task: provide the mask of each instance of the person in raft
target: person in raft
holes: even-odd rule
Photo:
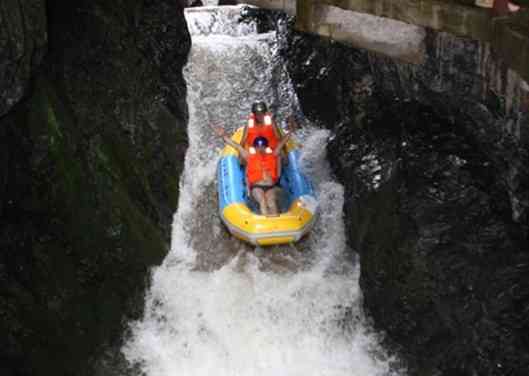
[[[246,149],[229,137],[223,128],[214,128],[216,132],[226,143],[234,148],[238,151],[240,156],[246,163],[246,179],[251,196],[258,202],[261,215],[279,215],[277,200],[278,181],[281,175],[281,159],[279,155],[283,147],[290,138],[291,132],[287,133],[276,145],[275,148],[271,148],[267,138],[260,136],[253,139],[252,146]]]
[[[260,101],[253,103],[248,121],[244,128],[241,140],[241,144],[246,150],[253,146],[254,140],[258,137],[265,137],[268,141],[268,146],[273,149],[276,147],[281,140],[281,132],[278,126],[273,120],[271,113],[269,112],[265,102]],[[288,129],[292,132],[298,127],[297,123],[294,121],[293,116],[289,116],[287,120]]]

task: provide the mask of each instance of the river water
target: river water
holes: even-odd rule
[[[241,7],[203,7],[187,9],[186,14],[193,44],[185,74],[188,85],[188,102],[190,118],[188,126],[189,143],[181,185],[179,208],[174,217],[171,250],[162,265],[153,271],[152,283],[145,302],[145,314],[141,321],[130,323],[131,337],[121,350],[128,362],[147,376],[206,375],[233,376],[274,375],[302,376],[344,375],[353,376],[398,375],[391,365],[395,361],[380,347],[378,335],[368,325],[362,309],[362,294],[358,284],[359,268],[346,245],[342,215],[343,189],[331,176],[325,153],[328,133],[304,121],[291,83],[277,50],[278,44],[275,33],[258,34],[253,23],[238,23]],[[268,102],[280,124],[291,113],[306,126],[296,134],[297,140],[303,143],[302,164],[314,181],[320,204],[320,216],[312,233],[294,247],[254,248],[232,238],[223,227],[217,214],[215,170],[221,143],[212,133],[209,124],[221,125],[232,131],[243,124],[252,102],[260,99]]]

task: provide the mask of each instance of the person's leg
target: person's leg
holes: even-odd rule
[[[277,188],[275,187],[268,190],[264,193],[265,197],[265,200],[269,210],[270,215],[275,215],[279,214],[279,212],[277,202]]]
[[[507,13],[515,12],[519,10],[519,6],[515,4],[508,0],[494,0],[493,7],[493,12],[494,16],[503,16],[509,14]]]
[[[254,187],[251,191],[253,198],[258,202],[260,209],[260,213],[263,215],[267,215],[268,211],[266,201],[264,190],[262,188],[258,188]]]

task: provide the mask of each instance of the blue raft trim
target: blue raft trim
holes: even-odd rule
[[[237,156],[233,155],[227,155],[229,156],[222,157],[219,162],[217,172],[217,177],[219,205],[221,211],[227,206],[236,203],[246,203],[247,199],[246,194],[244,172],[240,164]]]

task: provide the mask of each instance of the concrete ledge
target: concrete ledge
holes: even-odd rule
[[[428,0],[328,0],[306,1],[297,2],[303,6],[314,6],[318,4],[325,4],[339,7],[343,9],[389,18],[415,25],[426,27],[476,39],[490,39],[491,28],[490,23],[490,11],[486,9],[461,5],[453,2]]]
[[[390,56],[410,63],[420,63],[422,51],[419,41],[420,27],[441,31],[491,44],[493,49],[511,69],[515,70],[524,80],[529,81],[529,10],[523,10],[507,17],[492,17],[491,10],[472,6],[474,0],[398,0],[239,0],[238,3],[247,3],[269,9],[279,9],[296,16],[296,28],[301,31],[317,34]],[[385,22],[394,21],[390,26],[382,27],[376,18],[361,18],[358,14],[367,14],[373,17],[384,18]],[[407,29],[396,22],[416,26],[409,29],[411,34],[408,45],[403,35],[398,36]],[[529,0],[517,0],[519,4],[529,6]],[[396,36],[389,32],[394,27]],[[364,26],[357,25],[360,19]],[[369,23],[373,28],[369,32]],[[383,35],[384,30],[389,34]]]
[[[395,20],[352,11],[347,11],[337,7],[324,5],[316,5],[313,20],[315,21],[310,24],[311,32],[362,48],[389,56],[402,61],[419,64],[425,60],[425,39],[426,35],[425,28]]]
[[[491,44],[494,51],[499,54],[510,68],[516,71],[524,80],[529,81],[529,11],[525,10],[506,17],[492,17],[491,10],[472,6],[464,5],[449,1],[427,0],[402,0],[398,1],[388,0],[301,0],[297,2],[297,20],[296,27],[301,31],[318,33],[318,10],[323,6],[334,6],[346,10],[373,15],[441,31]]]

